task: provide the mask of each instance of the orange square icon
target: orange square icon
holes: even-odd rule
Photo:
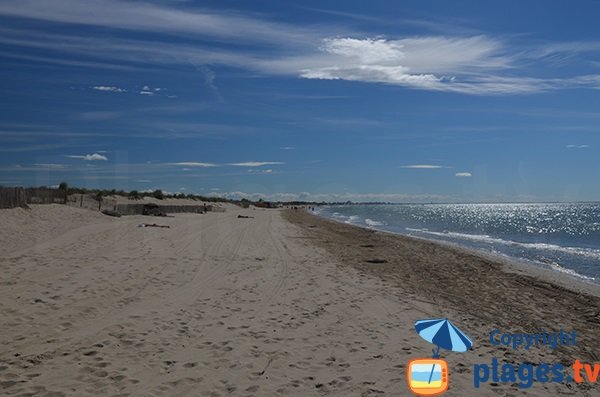
[[[446,361],[441,359],[413,359],[408,363],[407,370],[407,384],[412,393],[418,396],[433,396],[440,395],[446,392],[448,388],[449,382],[448,366]]]

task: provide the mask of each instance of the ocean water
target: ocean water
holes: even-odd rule
[[[314,210],[322,216],[350,224],[450,243],[517,260],[591,281],[600,283],[600,203],[550,203],[546,204],[405,204],[383,205],[346,205],[321,207]]]

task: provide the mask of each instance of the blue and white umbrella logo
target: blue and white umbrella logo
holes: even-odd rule
[[[432,344],[436,345],[437,349],[433,349],[433,358],[439,358],[439,352],[440,348],[457,352],[465,352],[471,348],[473,344],[471,339],[464,333],[447,319],[428,319],[416,321],[415,328],[418,334],[424,339]],[[428,381],[431,382],[431,377],[433,373],[434,366]]]
[[[457,352],[465,352],[471,348],[473,344],[470,338],[447,319],[429,319],[416,321],[415,328],[418,334],[427,341],[437,346],[437,350],[434,351],[434,358],[438,357],[440,348]]]

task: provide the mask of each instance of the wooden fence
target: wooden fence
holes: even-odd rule
[[[145,209],[147,213],[155,210],[162,213],[201,213],[205,211],[212,212],[225,212],[225,208],[209,205],[177,205],[169,204],[165,205],[161,204],[157,205],[151,205],[140,203],[133,204],[129,203],[127,204],[116,204],[112,209],[123,215],[132,215],[143,214]]]
[[[22,187],[0,187],[0,208],[4,208],[27,207],[27,199],[25,191]]]
[[[57,203],[61,204],[65,203],[65,192],[58,189],[46,188],[0,187],[0,208],[4,208],[27,207],[27,204],[50,204]],[[93,195],[85,194],[70,195],[67,202],[69,205],[99,210],[104,209],[108,209],[117,211],[123,215],[129,215],[142,214],[149,203],[117,203],[116,199],[104,198],[100,203]],[[159,204],[157,208],[159,212],[168,213],[183,213],[187,212],[196,213],[200,213],[205,211],[212,212],[225,212],[224,208],[212,205],[191,205]]]
[[[25,191],[27,199],[27,203],[32,204],[50,204],[54,203],[65,204],[65,192],[61,190],[41,187],[42,188],[26,188]]]
[[[64,191],[50,188],[34,188],[12,187],[0,187],[0,208],[6,208],[25,207],[29,204],[40,204],[65,203],[65,198]]]

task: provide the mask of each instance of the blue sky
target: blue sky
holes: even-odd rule
[[[166,191],[255,198],[414,202],[600,200],[600,111],[600,29],[597,23],[600,4],[594,1],[521,1],[484,2],[478,1],[233,1],[3,0],[0,4],[0,185],[54,185],[65,179],[70,185],[131,190],[162,189]]]

